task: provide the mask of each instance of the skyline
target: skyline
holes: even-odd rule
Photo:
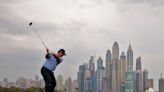
[[[138,58],[134,59],[133,63],[132,65],[134,66],[128,66],[128,60],[128,59],[126,60],[126,58],[129,58],[125,55],[125,53],[128,55],[130,55],[128,54],[130,50],[130,54],[132,50],[132,56],[134,52],[133,51],[132,46],[130,43],[128,48],[127,51],[127,53],[126,52],[123,52],[117,51],[117,48],[119,49],[120,48],[118,43],[116,42],[118,41],[115,41],[113,47],[114,45],[113,51],[115,52],[112,52],[116,55],[114,55],[115,56],[111,55],[110,50],[111,51],[109,48],[106,52],[106,57],[107,61],[108,61],[112,62],[108,59],[111,59],[111,56],[115,57],[114,58],[118,57],[117,58],[119,57],[120,58],[119,63],[121,60],[123,65],[123,62],[127,62],[126,63],[126,65],[122,67],[125,67],[126,66],[128,67],[124,69],[127,71],[132,71],[134,72],[136,68],[137,69],[145,71],[148,71],[148,77],[149,79],[153,79],[154,81],[154,87],[157,91],[158,87],[158,82],[160,78],[164,78],[163,77],[162,74],[159,74],[160,77],[159,76],[158,80],[156,80],[152,77],[150,77],[151,70],[150,72],[149,69],[141,67],[143,66],[142,62],[143,63],[141,58],[143,57],[139,56]],[[105,59],[106,58],[103,58],[100,56],[96,58],[95,56],[90,56],[90,60],[89,58],[88,61],[84,63],[79,65],[79,66],[81,65],[88,66],[90,64],[93,69],[93,70],[97,70],[97,68],[95,66],[99,67],[101,67],[99,68],[104,67],[104,69],[106,69],[105,66],[108,65]],[[66,79],[70,77],[72,76],[70,76],[66,77],[61,74],[57,75],[55,75],[57,76],[55,77],[60,76],[62,75],[64,79]],[[37,76],[39,75],[35,75],[35,77],[33,75],[33,78],[29,78],[26,80],[30,79],[32,79],[36,78],[36,76]],[[26,76],[25,78],[22,74],[22,76],[18,76],[18,79],[23,77],[24,78],[26,79]],[[7,77],[7,80],[10,82],[16,82],[17,79],[13,81],[10,81],[8,79]],[[43,79],[42,77],[38,77],[40,80],[44,80]],[[118,56],[117,55],[119,54],[116,52],[118,52],[122,53]],[[77,80],[77,78],[72,78],[73,80]],[[129,69],[129,67],[133,67],[130,70]],[[99,66],[97,66],[97,63],[99,63]],[[79,70],[77,69],[76,69],[77,71]],[[2,82],[1,79],[0,82]],[[110,58],[109,56],[110,54]],[[132,58],[131,60],[133,60]],[[93,73],[92,75],[94,75]],[[6,78],[4,79],[6,80]],[[124,60],[125,58],[125,61]],[[137,70],[136,71],[137,73]],[[120,78],[120,75],[119,76]]]
[[[163,69],[164,61],[163,57],[164,53],[164,29],[162,25],[164,24],[164,12],[163,0],[145,0],[141,1],[131,0],[133,1],[127,0],[81,0],[54,0],[56,1],[49,0],[45,1],[41,0],[20,0],[16,0],[10,1],[4,0],[0,0],[0,40],[1,44],[0,49],[0,80],[6,77],[11,80],[14,80],[18,77],[22,75],[32,79],[34,75],[38,75],[41,79],[40,69],[44,61],[44,57],[45,51],[39,40],[30,32],[24,31],[27,26],[29,22],[33,21],[33,27],[42,37],[46,44],[52,51],[56,51],[60,48],[65,48],[68,55],[64,58],[64,62],[56,68],[55,75],[61,74],[67,77],[70,75],[74,80],[76,77],[76,73],[79,65],[88,61],[90,56],[95,55],[97,59],[100,55],[105,60],[105,54],[107,50],[112,48],[113,41],[118,41],[120,48],[120,52],[128,50],[127,49],[130,42],[133,48],[134,56],[134,62],[138,56],[141,56],[143,68],[147,68],[150,72],[149,75],[157,81],[160,73],[164,73]],[[68,74],[67,70],[71,70]]]

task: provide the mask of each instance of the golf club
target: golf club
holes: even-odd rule
[[[30,26],[32,31],[33,31],[33,32],[40,40],[46,49],[47,50],[48,49],[43,40],[42,40],[40,35],[34,30],[32,29],[31,25],[32,26],[33,23],[31,22],[30,21],[29,26]]]

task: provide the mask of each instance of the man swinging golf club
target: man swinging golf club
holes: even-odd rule
[[[56,87],[56,80],[54,76],[53,72],[56,68],[58,64],[59,65],[62,61],[62,58],[65,54],[66,56],[65,50],[64,49],[60,49],[57,53],[49,53],[49,49],[47,49],[47,53],[45,57],[46,59],[45,63],[44,63],[42,68],[41,69],[41,73],[44,79],[45,83],[45,92],[54,92],[54,88]]]
[[[40,40],[46,49],[47,53],[45,57],[46,59],[46,60],[41,69],[41,73],[44,79],[45,83],[45,92],[54,92],[54,88],[56,87],[56,80],[54,76],[53,71],[55,71],[55,70],[57,66],[58,65],[62,62],[62,58],[65,54],[66,56],[65,50],[63,49],[58,50],[58,52],[56,53],[49,53],[49,50],[42,39],[41,38],[39,34],[36,32],[38,31],[32,30],[34,33]],[[31,27],[33,23],[31,21],[29,24],[30,28]]]

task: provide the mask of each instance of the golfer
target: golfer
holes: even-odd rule
[[[56,53],[49,53],[49,49],[47,49],[47,53],[45,57],[46,59],[46,60],[41,69],[41,73],[44,79],[45,83],[45,92],[54,92],[54,88],[56,87],[56,80],[54,76],[53,71],[55,71],[56,67],[62,62],[62,58],[65,54],[66,56],[65,50],[63,49],[58,50],[58,52]]]

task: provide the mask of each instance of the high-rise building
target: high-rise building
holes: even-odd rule
[[[102,82],[102,92],[110,92],[108,91],[107,82],[107,78],[105,77],[103,77]]]
[[[141,57],[138,57],[136,60],[136,72],[138,70],[142,71],[141,61]]]
[[[37,88],[41,87],[40,86],[39,76],[37,74],[35,77],[35,87]]]
[[[133,71],[133,52],[131,44],[130,44],[127,51],[127,71]]]
[[[57,78],[57,88],[56,86],[57,90],[58,90],[62,91],[64,88],[63,81],[64,81],[62,76],[60,75],[58,75]]]
[[[135,81],[134,87],[134,91],[137,92],[142,92],[143,90],[143,83],[142,70],[141,61],[141,57],[138,57],[136,60],[136,74],[134,80],[135,80],[134,83]]]
[[[97,92],[97,80],[96,76],[95,76],[91,78],[92,80],[92,90],[93,88],[92,92]]]
[[[89,67],[87,63],[85,63],[84,66],[84,90],[85,92],[89,90],[89,83],[90,79],[89,81],[90,76],[90,72]]]
[[[80,65],[79,67],[78,78],[78,91],[80,92],[84,92],[84,77],[85,69],[84,65]]]
[[[8,88],[9,87],[9,83],[7,78],[4,78],[3,81],[2,85],[3,83],[3,85],[1,86],[6,87]]]
[[[111,54],[110,50],[107,50],[106,57],[106,73],[107,83],[107,87],[108,91],[111,91],[112,87],[112,63]]]
[[[91,56],[89,62],[89,73],[90,71],[89,76],[92,77],[95,75],[95,69],[94,58],[95,57]]]
[[[134,87],[134,92],[137,92],[137,71],[134,71],[133,74],[133,87],[134,85],[133,89]]]
[[[128,71],[130,72],[126,72],[125,81],[125,92],[134,92],[134,82],[133,78],[134,76],[134,72]]]
[[[77,80],[73,80],[72,85],[72,92],[78,92],[77,87],[78,87]]]
[[[164,77],[163,79],[161,75],[161,78],[159,80],[159,92],[164,92]]]
[[[148,78],[148,70],[146,69],[144,69],[143,74],[143,92],[147,91],[146,90],[146,81]]]
[[[72,81],[71,77],[67,77],[69,78],[67,79],[65,84],[66,88],[66,92],[72,92]]]
[[[16,82],[17,87],[23,89],[27,88],[26,87],[26,79],[23,77],[19,77],[17,81]],[[35,82],[34,83],[35,85]]]
[[[145,87],[148,88],[154,88],[154,80],[152,79],[148,79],[147,78]]]
[[[120,64],[121,62],[120,67],[120,71],[121,71],[120,75],[121,79],[121,83],[125,80],[126,68],[126,57],[123,51],[120,57]]]
[[[93,92],[92,85],[92,81],[91,77],[89,78],[87,78],[85,84],[85,92]]]
[[[124,92],[124,85],[125,81],[123,80],[125,80],[126,68],[126,57],[124,52],[123,51],[120,57],[120,63],[119,61],[120,65],[119,63],[120,66],[119,71],[120,75],[119,73],[120,77],[120,79],[119,80],[121,85],[119,86],[121,87],[120,92]]]
[[[120,92],[120,86],[121,84],[119,82],[119,47],[117,42],[115,41],[112,48],[112,92]]]
[[[84,74],[84,92],[93,92],[94,89],[95,91],[94,87],[95,89],[95,85],[97,85],[94,81],[95,75],[96,77],[95,70],[94,58],[92,55],[89,61],[89,68],[87,64],[84,64],[84,69],[85,67],[84,71],[85,69]]]
[[[37,86],[36,85],[36,81],[32,79],[28,79],[24,80],[26,81],[26,88],[29,88]],[[20,79],[18,80],[17,81],[16,85],[17,83],[17,87],[22,86],[22,84],[25,85],[24,83],[21,83]],[[23,81],[22,80],[22,82],[23,82]]]
[[[101,57],[99,57],[97,61],[97,92],[101,92],[102,90],[102,77],[103,79],[102,75],[103,61]]]
[[[134,92],[142,92],[143,90],[142,75],[142,71],[138,70],[136,72],[136,83],[135,88],[136,86],[136,91]]]
[[[45,84],[44,79],[40,79],[40,87],[43,88],[45,87]]]
[[[87,79],[87,85],[86,83],[87,87],[85,91],[86,92],[97,92],[97,80],[96,76],[94,76]]]

